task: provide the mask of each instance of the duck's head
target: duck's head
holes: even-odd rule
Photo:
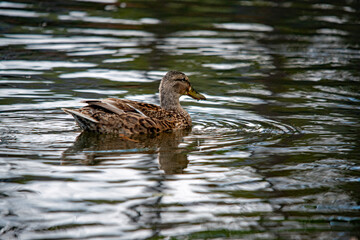
[[[177,71],[169,71],[163,78],[161,81],[159,89],[160,94],[160,98],[163,105],[163,99],[167,99],[166,95],[167,96],[174,98],[178,100],[180,96],[185,95],[187,95],[197,100],[203,100],[207,99],[201,94],[196,91],[191,85],[189,81],[189,79],[184,73]]]

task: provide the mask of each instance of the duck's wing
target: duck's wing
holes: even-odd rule
[[[119,133],[127,135],[142,133],[153,133],[171,130],[176,128],[179,124],[179,116],[174,115],[153,104],[142,103],[130,100],[116,99],[108,98],[110,99],[94,100],[86,100],[81,102],[87,103],[88,105],[79,109],[62,109],[67,113],[71,114],[75,119],[79,126],[84,130],[108,133]]]
[[[101,107],[111,112],[119,114],[128,113],[136,113],[143,117],[147,117],[155,119],[160,119],[170,121],[176,121],[179,117],[172,112],[167,111],[163,109],[159,106],[152,104],[123,99],[109,98],[101,100],[90,100],[82,101],[91,106],[96,106]]]
[[[115,113],[119,115],[123,114],[127,112],[121,105],[119,107],[115,102],[108,99],[103,99],[101,100],[85,100],[80,102],[85,103],[87,103],[89,107],[94,106],[99,107],[103,109],[107,110],[113,113]]]

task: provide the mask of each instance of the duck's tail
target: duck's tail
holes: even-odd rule
[[[95,119],[85,114],[84,114],[77,110],[71,109],[62,108],[62,109],[64,112],[73,116],[77,124],[81,129],[89,131],[96,131],[98,121]]]

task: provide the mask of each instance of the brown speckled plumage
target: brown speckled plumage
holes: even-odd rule
[[[161,106],[123,99],[110,98],[99,100],[89,100],[81,101],[88,104],[88,105],[79,109],[62,109],[67,113],[72,115],[82,130],[103,133],[110,133],[119,134],[127,136],[135,134],[149,134],[178,129],[184,129],[190,127],[192,124],[190,115],[181,107],[179,100],[180,96],[187,95],[199,100],[206,98],[198,93],[192,88],[188,78],[183,72],[171,71],[165,75],[161,81],[159,89]]]

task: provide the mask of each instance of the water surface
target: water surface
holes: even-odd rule
[[[0,210],[0,235],[2,239],[350,239],[358,239],[360,235],[360,183],[360,135],[360,18],[359,1],[226,1],[179,1],[175,2],[153,1],[10,1],[0,2]],[[159,104],[157,91],[160,79],[169,70],[183,71],[189,76],[195,88],[207,97],[207,101],[198,101],[182,96],[182,104],[192,117],[194,126],[191,130],[143,137],[134,141],[115,137],[80,132],[72,118],[61,111],[62,107],[73,108],[82,106],[80,100],[116,97]]]

